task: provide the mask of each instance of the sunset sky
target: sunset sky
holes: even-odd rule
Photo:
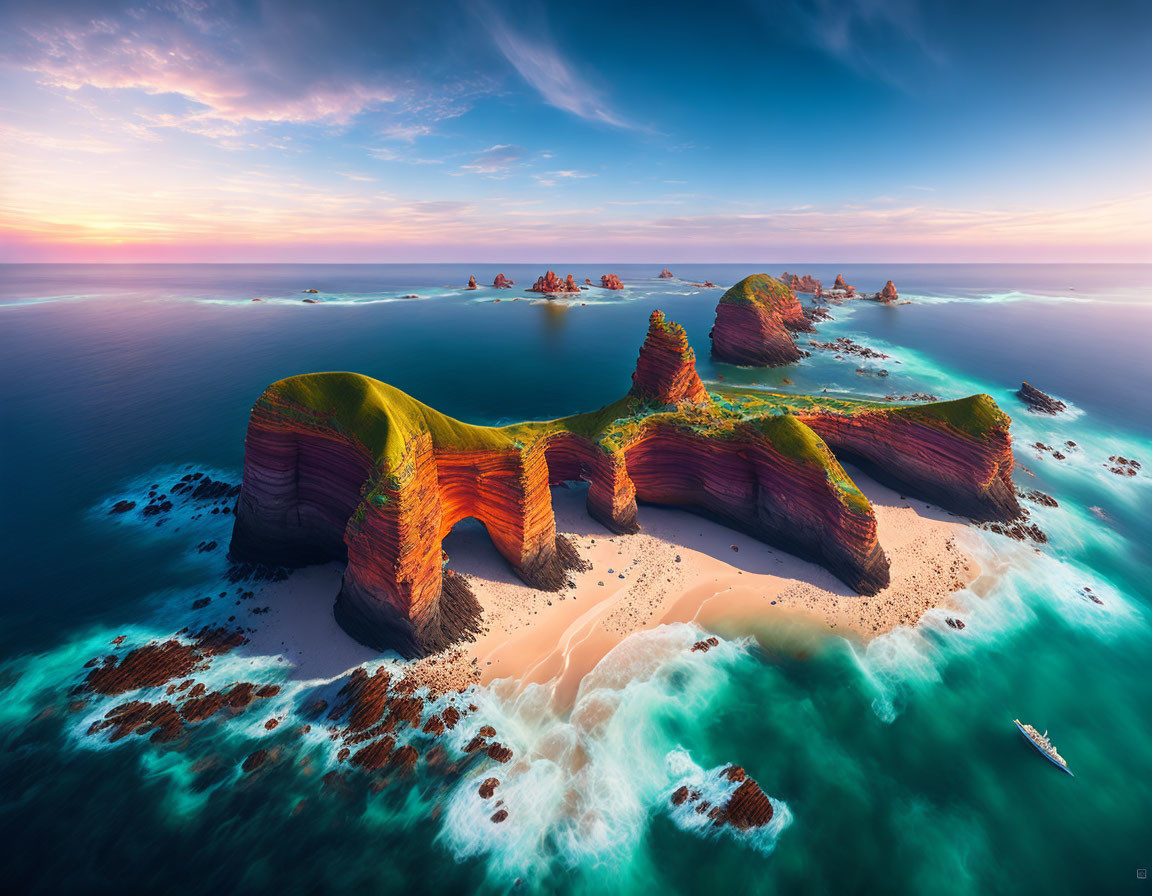
[[[0,3],[0,261],[839,261],[1152,261],[1152,2],[837,0],[600,3],[440,2],[271,2],[42,0]]]

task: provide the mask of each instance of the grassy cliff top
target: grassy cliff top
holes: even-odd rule
[[[392,386],[360,374],[345,372],[327,372],[294,376],[272,384],[260,399],[276,412],[284,412],[281,401],[307,412],[315,423],[331,426],[360,442],[379,463],[399,459],[408,443],[421,433],[427,431],[436,447],[453,447],[461,450],[480,449],[506,450],[514,447],[513,439],[501,429],[464,423],[437,411]]]
[[[850,414],[880,412],[896,418],[929,425],[944,424],[971,437],[979,437],[997,429],[1008,429],[1011,420],[988,394],[979,394],[951,400],[925,403],[907,404],[838,398],[820,395],[798,395],[720,386],[713,396],[715,402],[728,409],[745,416],[765,414],[791,414],[801,416],[816,413]]]
[[[528,421],[501,427],[470,425],[433,409],[396,388],[363,375],[346,372],[304,374],[279,381],[268,388],[259,401],[274,413],[285,414],[309,425],[329,426],[360,443],[384,468],[394,468],[417,435],[427,432],[436,448],[462,451],[479,450],[507,451],[521,449],[540,438],[565,432],[589,439],[608,454],[623,449],[651,425],[671,426],[704,437],[723,439],[752,435],[766,439],[781,454],[797,461],[826,467],[829,477],[855,501],[856,488],[816,433],[797,418],[816,413],[852,414],[880,413],[928,425],[944,425],[975,438],[1008,426],[1011,421],[987,394],[928,404],[896,405],[880,402],[768,392],[723,386],[710,393],[712,401],[708,406],[676,407],[651,405],[629,395],[597,410],[546,421]]]
[[[781,281],[767,274],[753,274],[743,279],[727,290],[720,299],[720,304],[743,306],[765,306],[772,309],[779,310],[791,306],[796,300],[790,288]]]

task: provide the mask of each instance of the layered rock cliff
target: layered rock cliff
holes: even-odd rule
[[[955,400],[895,407],[875,402],[757,392],[728,388],[713,400],[722,400],[744,416],[757,417],[769,412],[792,415],[821,438],[839,459],[857,465],[884,483],[976,520],[1010,521],[1021,515],[1011,476],[1014,468],[1009,419],[989,395],[977,395]]]
[[[913,493],[943,507],[976,520],[1010,521],[1021,514],[1012,480],[1014,464],[1009,428],[1010,420],[987,394],[918,406],[862,410],[849,414],[821,412],[799,416],[801,420],[819,434],[839,457],[854,462],[884,482]]]
[[[630,394],[642,401],[665,405],[674,405],[683,402],[703,404],[708,403],[708,395],[696,371],[694,350],[690,347],[685,331],[680,325],[666,321],[663,313],[657,310],[650,315],[648,334],[641,348]]]
[[[440,414],[393,387],[353,373],[324,373],[293,377],[271,385],[252,408],[231,550],[234,558],[294,567],[340,559],[347,562],[335,610],[340,625],[361,642],[416,657],[472,636],[479,624],[480,608],[464,581],[447,569],[441,540],[465,516],[479,519],[516,574],[533,587],[558,590],[581,561],[555,527],[548,485],[571,480],[588,481],[589,514],[617,534],[637,531],[637,501],[679,506],[723,522],[824,565],[858,592],[873,594],[888,583],[888,560],[879,544],[873,509],[837,460],[834,451],[948,508],[983,519],[1009,519],[1018,512],[1010,479],[1012,464],[1008,420],[987,395],[926,406],[894,408],[868,403],[728,390],[710,395],[700,381],[684,330],[654,312],[627,397],[596,411],[556,420],[492,428],[469,425]]]
[[[718,303],[714,327],[711,333],[713,357],[730,363],[748,366],[776,366],[798,361],[802,354],[795,344],[791,333],[796,331],[809,332],[813,329],[793,291],[780,281],[766,274],[757,274],[746,278],[726,291]]]

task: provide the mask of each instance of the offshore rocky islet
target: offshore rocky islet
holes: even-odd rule
[[[559,590],[582,560],[555,528],[549,485],[586,479],[589,515],[616,533],[636,532],[637,501],[685,507],[821,564],[860,593],[873,594],[888,584],[888,559],[877,539],[875,514],[836,457],[853,461],[881,479],[974,519],[1008,522],[1020,515],[1013,486],[1010,420],[987,395],[907,408],[871,402],[704,388],[684,330],[654,311],[628,395],[596,412],[497,428],[472,426],[442,415],[393,387],[353,373],[305,374],[272,384],[250,414],[243,479],[231,547],[234,558],[290,567],[344,559],[347,563],[336,605],[336,618],[348,633],[365,644],[416,657],[441,650],[477,631],[481,610],[465,581],[450,571],[440,543],[458,521],[469,516],[483,521],[496,547],[520,578],[538,589]],[[790,326],[810,328],[792,293],[767,275],[755,275],[728,291],[718,307],[713,350],[735,332],[745,308],[775,351]],[[754,291],[763,287],[780,303],[765,310]]]

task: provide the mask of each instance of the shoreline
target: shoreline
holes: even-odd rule
[[[907,498],[853,469],[852,477],[875,507],[880,542],[891,559],[892,584],[874,596],[860,596],[821,567],[687,511],[641,504],[639,534],[614,535],[587,516],[585,485],[552,487],[557,530],[568,537],[591,568],[569,574],[573,586],[558,592],[537,591],[519,580],[493,546],[481,522],[463,520],[444,541],[453,569],[466,577],[483,609],[482,629],[475,639],[411,664],[411,676],[441,692],[504,680],[517,691],[533,684],[548,686],[556,709],[572,706],[584,678],[606,654],[632,634],[668,623],[693,623],[727,637],[753,637],[764,643],[839,635],[862,643],[902,625],[914,625],[928,610],[949,607],[951,594],[971,584],[982,571],[964,544],[969,522],[923,501]],[[342,574],[338,563],[302,569],[276,589],[269,614],[254,622],[251,650],[284,656],[296,679],[329,679],[381,655],[353,640],[336,624],[331,607]]]
[[[478,670],[481,685],[510,677],[522,688],[529,684],[550,684],[557,705],[572,705],[584,676],[612,649],[632,633],[672,622],[690,622],[730,636],[763,636],[778,628],[793,627],[865,641],[905,624],[914,624],[929,609],[948,606],[950,595],[978,578],[981,568],[961,543],[968,527],[966,520],[919,500],[906,498],[854,470],[852,476],[874,505],[881,543],[892,561],[892,584],[872,597],[858,595],[823,568],[686,511],[647,505],[640,506],[641,533],[615,536],[587,517],[584,488],[553,488],[557,530],[569,537],[591,569],[570,575],[574,586],[557,593],[534,591],[517,579],[491,545],[482,525],[473,521],[457,527],[444,543],[456,571],[467,576],[484,610],[483,629],[475,641],[459,645],[460,658]]]

